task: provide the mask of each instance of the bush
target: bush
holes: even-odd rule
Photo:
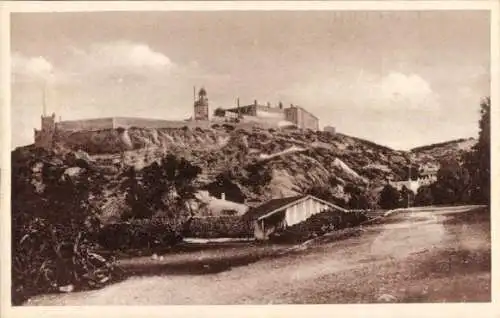
[[[383,209],[393,209],[399,207],[400,201],[400,195],[399,191],[395,188],[388,184],[382,189],[379,200],[378,205]]]
[[[95,253],[97,249],[96,236],[99,226],[97,211],[90,203],[89,195],[100,195],[96,189],[103,182],[98,174],[86,169],[78,176],[69,177],[65,172],[68,167],[51,152],[24,154],[15,151],[12,156],[12,301],[14,305],[20,304],[28,298],[39,293],[56,292],[63,286],[71,285],[76,289],[96,288],[118,277],[113,262]],[[32,167],[42,167],[38,171]]]
[[[271,236],[271,240],[282,242],[299,242],[314,238],[336,230],[348,228],[360,225],[360,224],[368,219],[364,212],[345,212],[334,210],[329,210],[314,215],[305,221],[292,226],[279,233],[276,233]]]
[[[222,127],[227,131],[234,131],[235,129],[236,128],[232,125],[227,124],[223,124]]]
[[[431,187],[429,186],[424,186],[419,188],[415,197],[415,205],[418,206],[422,206],[433,205],[434,203],[433,192]]]
[[[190,223],[189,229],[186,233],[186,236],[201,238],[244,238],[253,237],[253,224],[250,222],[242,220],[242,218],[238,216],[221,216],[219,217],[193,218]]]
[[[151,248],[169,246],[175,245],[182,239],[181,234],[176,231],[172,225],[166,222],[159,220],[152,220],[146,219],[144,220],[134,220],[127,222],[109,224],[102,228],[99,234],[99,244],[103,247],[110,250],[121,250],[143,248]]]

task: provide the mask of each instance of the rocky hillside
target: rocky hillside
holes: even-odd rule
[[[440,156],[447,156],[442,146],[415,149],[411,152],[398,151],[364,140],[340,134],[333,135],[326,132],[304,132],[292,129],[281,130],[254,128],[243,129],[230,125],[215,125],[210,129],[141,129],[137,128],[108,130],[93,132],[81,132],[56,136],[55,156],[59,164],[67,168],[67,173],[76,178],[83,169],[91,169],[101,176],[103,192],[102,196],[94,198],[105,219],[111,219],[119,216],[125,205],[125,194],[122,186],[125,170],[132,165],[138,171],[158,160],[170,152],[183,157],[203,169],[195,183],[198,190],[216,197],[225,192],[227,200],[253,205],[270,198],[309,192],[315,188],[324,188],[341,203],[349,198],[349,186],[365,190],[380,188],[388,177],[396,180],[404,178],[407,165],[416,159],[429,158],[433,160]],[[40,151],[30,146],[14,150],[12,160],[17,164],[29,164],[31,169],[39,169],[44,159],[26,160],[37,156]],[[197,195],[198,198],[211,198],[206,195]],[[446,146],[447,151],[453,151],[450,146]]]
[[[477,139],[473,138],[463,138],[450,141],[438,143],[411,149],[412,159],[417,162],[421,163],[425,163],[432,162],[437,163],[445,159],[458,159],[466,152],[470,151],[475,144],[477,143]]]

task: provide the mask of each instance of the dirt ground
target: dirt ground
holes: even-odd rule
[[[483,208],[463,209],[442,208],[434,211],[419,211],[401,212],[387,217],[385,222],[364,226],[350,237],[340,239],[334,235],[324,237],[300,246],[258,245],[250,243],[223,244],[206,248],[188,248],[181,252],[165,254],[162,259],[154,260],[149,257],[138,257],[121,260],[122,266],[129,270],[131,277],[121,282],[95,291],[53,295],[42,295],[29,300],[25,305],[158,305],[181,304],[213,305],[220,304],[313,304],[396,302],[487,302],[491,300],[491,250],[489,212]]]

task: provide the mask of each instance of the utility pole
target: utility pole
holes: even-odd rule
[[[240,100],[238,96],[237,101],[237,114],[239,120],[241,118],[240,105]]]
[[[409,184],[408,182],[409,187],[407,195],[407,208],[410,208],[410,191],[412,191],[411,188],[411,162],[408,167],[408,178]]]
[[[43,82],[42,93],[42,108],[43,106],[42,112],[42,114],[45,118],[47,112],[46,101],[46,81]]]

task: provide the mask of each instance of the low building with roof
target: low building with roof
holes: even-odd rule
[[[253,222],[255,238],[259,240],[267,240],[271,234],[307,220],[311,216],[325,211],[331,209],[338,210],[344,212],[348,212],[348,210],[311,195],[299,195],[289,197],[273,199],[266,202],[256,207],[250,209],[243,217],[246,221]]]

